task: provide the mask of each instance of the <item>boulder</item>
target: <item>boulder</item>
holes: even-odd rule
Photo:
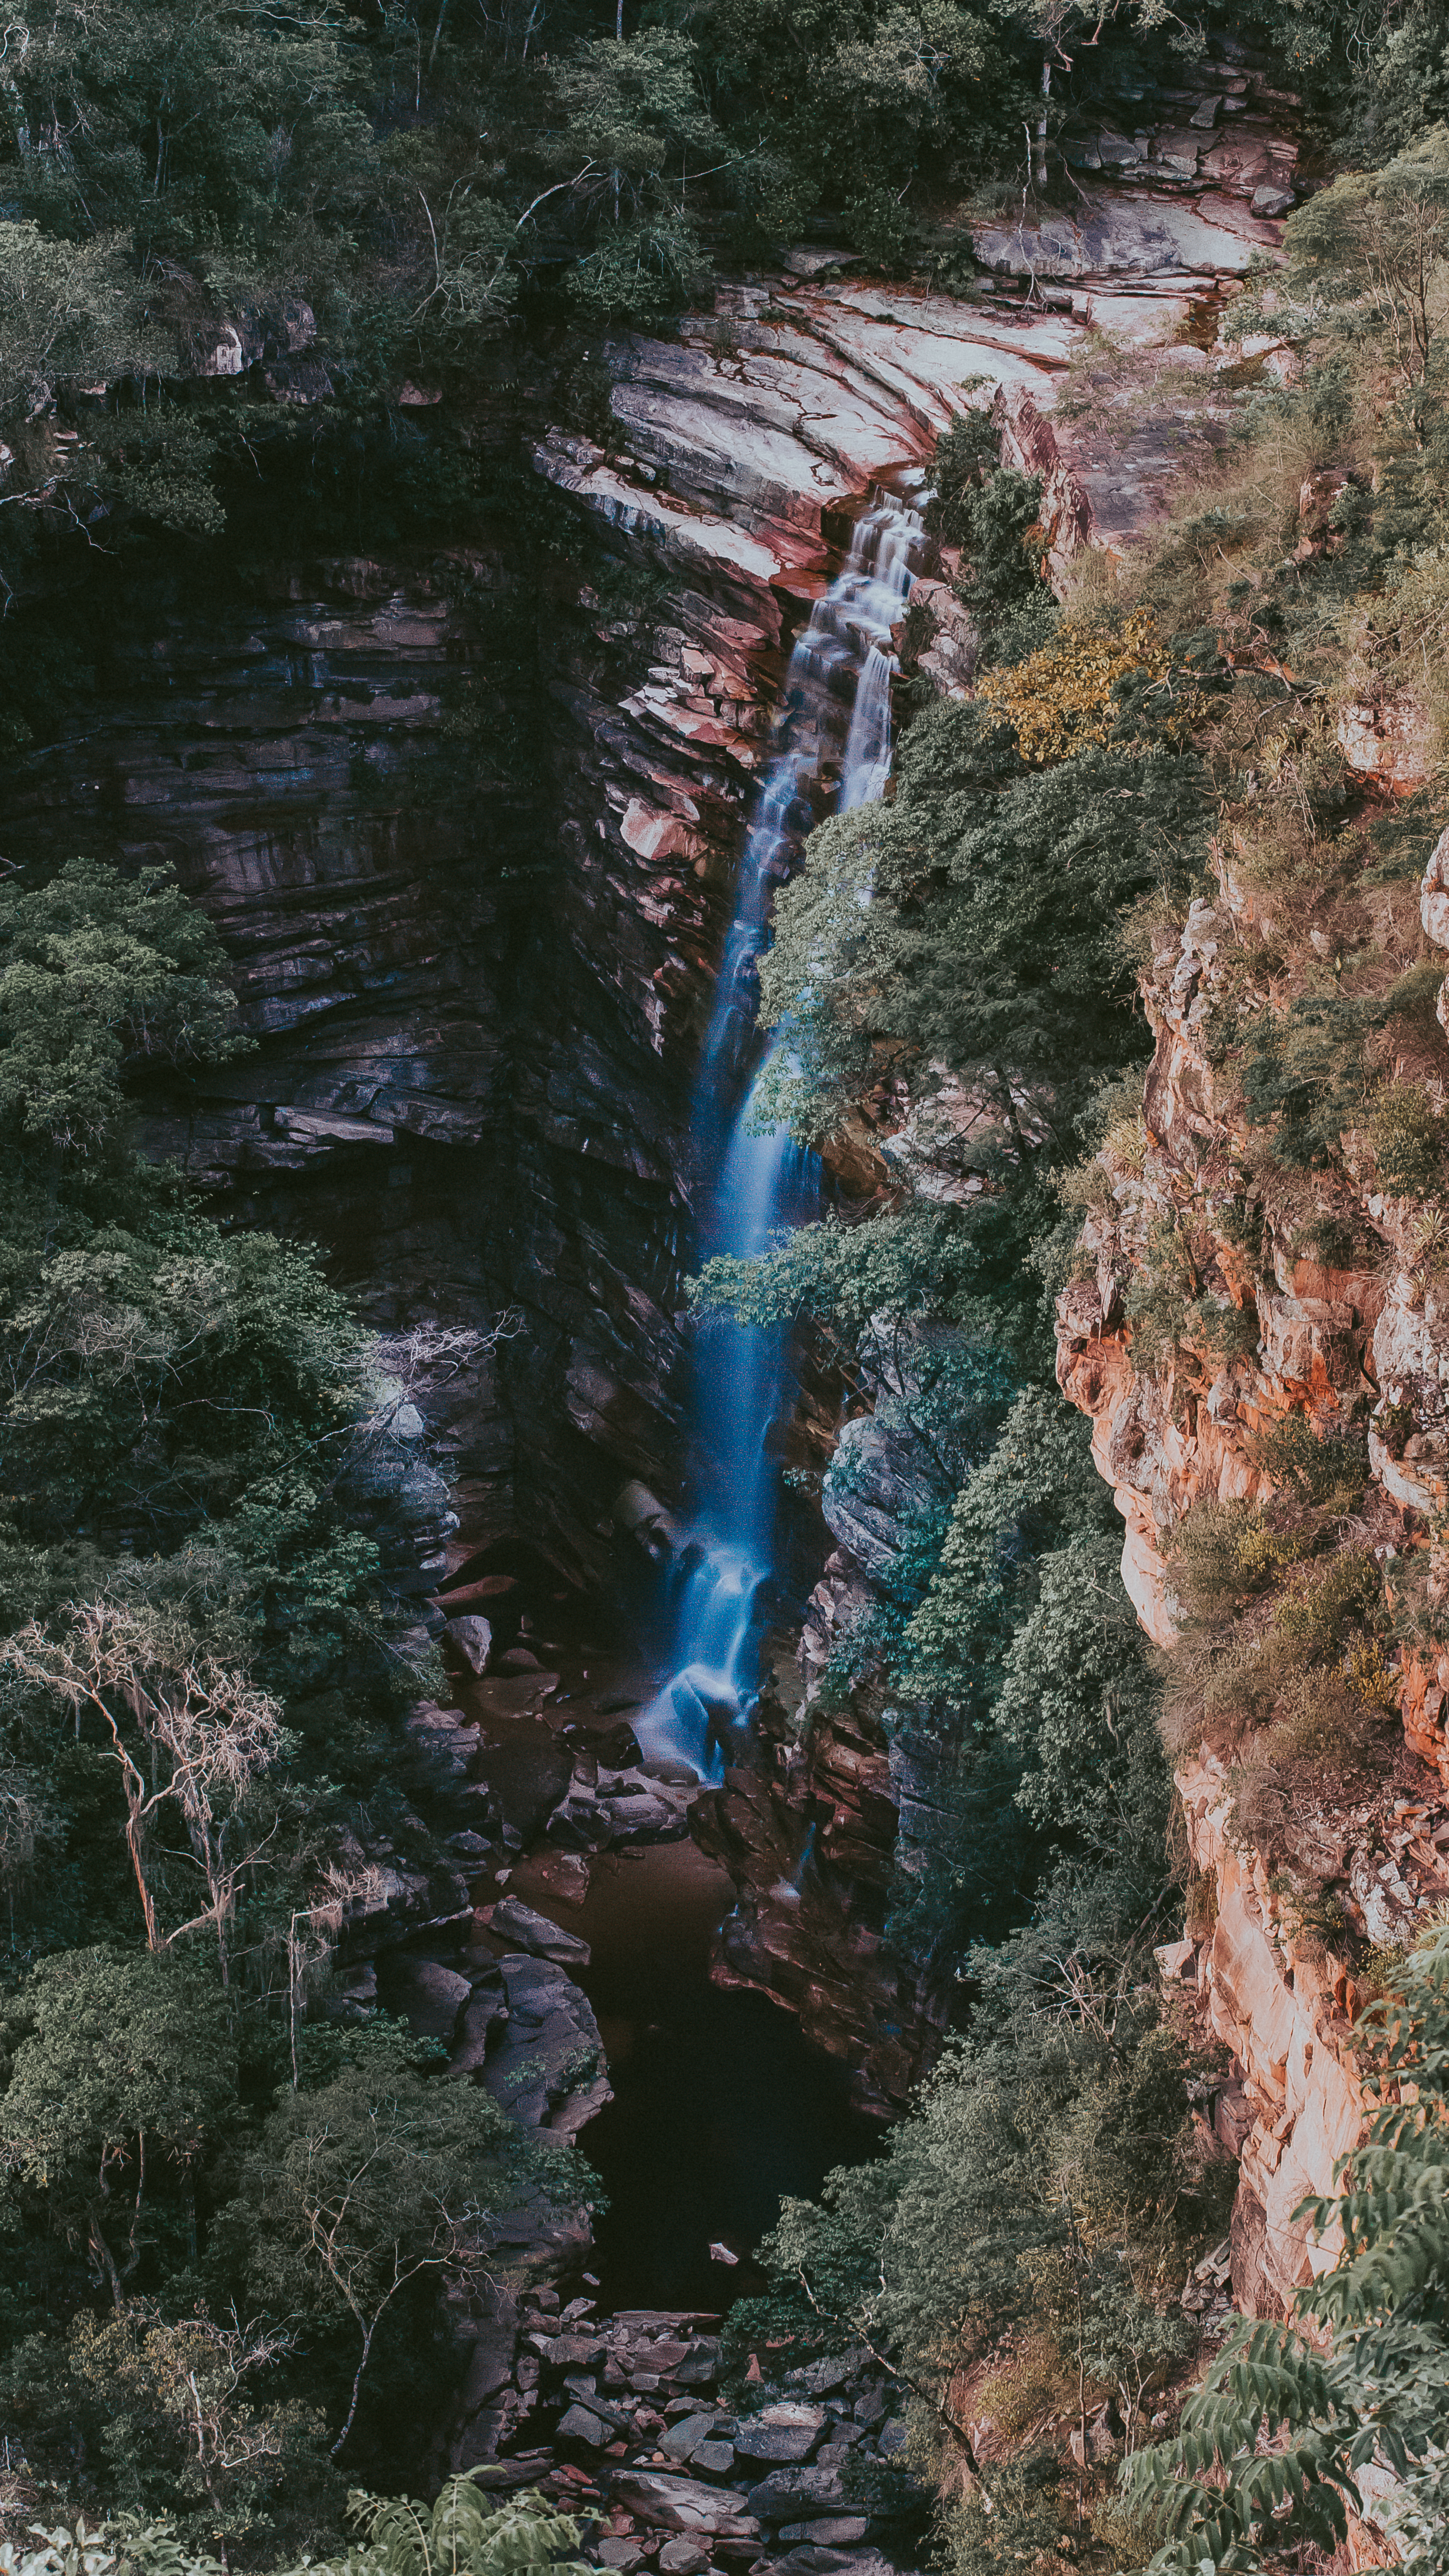
[[[495,1973],[475,1982],[464,2010],[451,2056],[450,2073],[456,2076],[469,2075],[481,2070],[486,2061],[491,2033],[508,2020],[502,1977]]]
[[[386,1959],[382,1964],[381,1994],[388,2010],[403,2016],[418,2036],[451,2044],[458,2027],[460,2015],[471,1996],[471,1980],[436,1960],[403,1955]]]
[[[651,2470],[628,2468],[614,2477],[614,2498],[640,2520],[658,2528],[695,2535],[742,2538],[753,2537],[759,2527],[737,2492],[713,2488],[694,2480]]]
[[[610,1814],[589,1791],[574,1787],[560,1802],[548,1819],[546,1830],[548,1840],[576,1853],[591,1853],[606,1849],[615,1838],[614,1822]]]
[[[596,2370],[606,2356],[607,2348],[600,2339],[584,2335],[550,2335],[536,2334],[531,2338],[542,2357],[555,2369],[579,2372]],[[601,2413],[613,2413],[612,2409],[600,2408]],[[593,2403],[590,2395],[582,2402]]]
[[[550,1853],[534,1864],[537,1876],[542,1880],[550,1896],[571,1906],[581,1906],[586,1899],[589,1885],[589,1873],[586,1861],[576,1853],[560,1851]]]
[[[552,2135],[570,2139],[611,2098],[596,2020],[587,1999],[556,1963],[517,1953],[504,1957],[498,1969],[506,2005],[481,2069],[487,2091],[523,2126],[546,2127]]]
[[[724,2482],[732,2477],[736,2466],[734,2448],[731,2441],[724,2439],[710,2439],[701,2443],[692,2455],[691,2466],[698,2473]]]
[[[826,2550],[849,2549],[865,2539],[869,2525],[864,2515],[825,2516],[812,2521],[782,2526],[777,2535],[780,2541]]]
[[[783,2404],[770,2407],[741,2426],[735,2438],[735,2449],[741,2461],[796,2466],[807,2461],[821,2440],[826,2421],[824,2408],[803,2404]]]
[[[559,1927],[517,1898],[509,1896],[496,1903],[488,1919],[495,1934],[536,1956],[558,1962],[581,1967],[589,1965],[590,1949],[587,1943]]]
[[[762,2523],[775,2524],[810,2520],[842,2512],[846,2502],[839,2474],[833,2469],[793,2466],[778,2469],[748,2493],[748,2511]]]
[[[806,2365],[797,2373],[791,2374],[791,2382],[800,2386],[812,2398],[826,2398],[844,2388],[866,2358],[862,2353],[843,2358],[825,2359]]]
[[[1374,695],[1362,701],[1345,703],[1337,718],[1336,735],[1348,767],[1386,792],[1397,796],[1411,794],[1425,783],[1432,765],[1433,719],[1422,701],[1411,692]]]
[[[664,2544],[659,2553],[657,2564],[664,2576],[698,2576],[707,2564],[706,2552],[694,2541],[681,2535]]]
[[[576,2401],[566,2410],[557,2427],[557,2438],[561,2443],[578,2442],[592,2448],[603,2448],[609,2440],[611,2428],[597,2416],[589,2412]]]
[[[691,2413],[669,2427],[660,2440],[659,2446],[670,2458],[683,2463],[689,2460],[708,2437],[716,2421],[716,2411],[710,2410]]]
[[[487,1619],[478,1614],[468,1614],[445,1621],[444,1635],[469,1665],[475,1674],[481,1675],[487,1666],[492,1644],[492,1629]]]

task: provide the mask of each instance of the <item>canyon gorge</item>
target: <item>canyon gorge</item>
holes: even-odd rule
[[[466,2473],[578,2517],[592,2566],[866,2576],[919,2565],[930,2480],[964,2511],[1043,2429],[1072,2474],[1110,2471],[1134,2420],[954,2366],[909,2519],[893,2501],[922,2384],[866,2329],[794,2358],[759,2243],[835,2166],[876,2167],[935,2067],[969,2054],[980,1961],[896,1937],[902,1895],[956,1864],[946,1756],[895,1688],[840,1683],[852,1636],[889,1614],[939,1468],[912,1420],[918,1355],[873,1365],[809,1302],[765,1325],[690,1302],[704,1263],[759,1261],[800,1223],[858,1231],[992,1198],[1010,1118],[1031,1138],[1035,1076],[1013,1074],[995,1111],[944,1066],[924,1112],[880,1072],[806,1148],[771,1121],[793,1025],[756,1023],[773,907],[819,826],[897,799],[891,750],[930,709],[974,706],[992,686],[966,558],[936,516],[938,451],[973,420],[1006,471],[1034,482],[1040,577],[1069,611],[1104,595],[1256,393],[1293,390],[1303,362],[1273,300],[1287,216],[1304,194],[1302,101],[1279,55],[1223,25],[1157,76],[1110,52],[1074,88],[1057,199],[975,216],[950,278],[886,277],[820,223],[769,265],[734,264],[677,320],[646,329],[525,312],[488,326],[467,392],[409,380],[396,397],[407,440],[465,455],[471,500],[399,535],[357,489],[355,545],[309,543],[306,510],[261,481],[214,546],[59,547],[14,617],[38,669],[64,672],[48,727],[7,759],[0,860],[29,882],[77,859],[170,872],[219,935],[245,1046],[221,1060],[144,1065],[133,1083],[141,1151],[178,1169],[229,1238],[260,1229],[309,1245],[366,1330],[372,1397],[337,1490],[381,1554],[405,1699],[385,1759],[390,1804],[350,1835],[322,2015],[345,2033],[391,2015],[537,2142],[580,2149],[602,2205],[529,2185],[441,2284],[439,2388],[412,2485]],[[1272,1202],[1251,1263],[1240,1218],[1252,1132],[1214,1027],[1247,978],[1281,995],[1285,932],[1224,823],[1210,843],[1215,893],[1163,914],[1140,972],[1141,1122],[1097,1145],[1068,1284],[1052,1297],[1058,1387],[1125,1524],[1120,1583],[1164,1667],[1196,1649],[1175,1533],[1200,1503],[1261,1514],[1297,1492],[1284,1423],[1368,1440],[1351,1544],[1393,1583],[1422,1557],[1441,1592],[1449,1321],[1415,1201],[1375,1165]],[[1194,2145],[1228,2232],[1160,2295],[1187,2337],[1141,2407],[1176,2405],[1235,2317],[1276,2322],[1339,2249],[1301,2214],[1361,2138],[1375,2098],[1361,2024],[1374,1979],[1449,1902],[1449,1662],[1429,1634],[1374,1668],[1385,1729],[1351,1778],[1283,1776],[1245,1822],[1234,1745],[1186,1721],[1173,1739],[1176,1919],[1157,1921],[1152,2007],[1185,2050]],[[196,400],[221,404],[240,375],[301,416],[328,391],[309,307],[231,320],[197,356]],[[1368,677],[1336,724],[1354,786],[1374,814],[1433,786],[1425,710]],[[1409,916],[1393,891],[1370,898],[1386,954],[1449,968],[1449,835]],[[1230,1325],[1153,1344],[1141,1315],[1173,1227],[1191,1242],[1189,1293]],[[1393,2479],[1369,2470],[1338,2566],[1393,2562]],[[1302,483],[1300,562],[1327,559],[1343,491]],[[1080,392],[1108,348],[1132,385],[1115,409]],[[302,1701],[321,1732],[345,1721],[346,1684]]]

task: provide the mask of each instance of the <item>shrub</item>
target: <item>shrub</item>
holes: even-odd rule
[[[1321,1427],[1305,1412],[1295,1409],[1258,1436],[1251,1449],[1255,1462],[1286,1492],[1305,1504],[1347,1513],[1361,1500],[1367,1472],[1367,1439],[1361,1427],[1337,1423]]]
[[[978,693],[1010,725],[1022,758],[1035,768],[1065,759],[1088,742],[1105,743],[1113,731],[1113,695],[1118,683],[1131,673],[1165,690],[1170,664],[1150,613],[1138,612],[1121,624],[1103,624],[1090,617],[1064,618],[1051,642],[1014,666],[987,674]]]
[[[1204,1497],[1183,1517],[1165,1543],[1164,1554],[1176,1594],[1191,1624],[1205,1629],[1238,1613],[1275,1581],[1282,1569],[1302,1556],[1308,1543],[1299,1533],[1278,1530],[1269,1523],[1261,1505]]]
[[[1278,1637],[1309,1659],[1321,1662],[1342,1649],[1351,1628],[1361,1625],[1382,1602],[1382,1581],[1373,1554],[1359,1548],[1336,1553],[1320,1566],[1313,1567],[1276,1608],[1273,1626]]]
[[[1368,1123],[1368,1132],[1383,1189],[1392,1196],[1421,1196],[1434,1191],[1442,1178],[1444,1133],[1421,1087],[1410,1082],[1390,1083],[1376,1095]]]

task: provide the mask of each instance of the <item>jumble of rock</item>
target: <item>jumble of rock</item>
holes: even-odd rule
[[[699,1789],[699,1775],[688,1764],[667,1760],[641,1762],[613,1771],[586,1754],[577,1760],[569,1787],[547,1823],[547,1839],[567,1849],[593,1853],[605,1848],[679,1839],[688,1832],[688,1810]]]
[[[852,2499],[848,2462],[891,2459],[900,2449],[901,2427],[888,2413],[874,2364],[859,2350],[788,2373],[777,2392],[749,2383],[745,2409],[720,2402],[718,2319],[688,2312],[624,2311],[601,2317],[583,2296],[561,2305],[558,2290],[534,2289],[517,2303],[515,2356],[506,2405],[495,2382],[491,2406],[511,2437],[506,2453],[489,2452],[491,2484],[540,2486],[593,2527],[585,2552],[596,2565],[622,2572],[656,2566],[667,2576],[697,2576],[709,2566],[761,2576],[884,2576],[884,2527]]]

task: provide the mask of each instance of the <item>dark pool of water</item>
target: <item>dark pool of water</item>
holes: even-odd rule
[[[795,2019],[761,1996],[710,1985],[712,1939],[735,1901],[729,1875],[688,1840],[592,1857],[585,1903],[567,1904],[549,1883],[547,1855],[523,1861],[509,1875],[510,1890],[591,1945],[591,1965],[577,1975],[597,2014],[615,2099],[577,2141],[608,2197],[589,2262],[600,2306],[720,2309],[764,2286],[765,2275],[750,2257],[786,2195],[814,2197],[827,2171],[877,2150],[882,2132],[848,2107],[846,2073],[804,2042]],[[530,1684],[459,1681],[458,1697],[484,1724],[480,1762],[511,1818],[531,1840],[571,1768],[561,1732],[572,1725],[607,1726],[610,1711],[646,1701],[659,1677],[645,1657],[586,1635],[598,1610],[544,1590],[519,1559],[526,1639],[560,1683],[544,1707],[525,1713]],[[710,2243],[725,2243],[740,2259],[734,2267],[710,2259]]]
[[[814,2196],[830,2167],[871,2153],[881,2132],[848,2108],[846,2074],[805,2043],[793,2018],[760,1995],[711,1987],[708,1975],[711,1938],[734,1899],[728,1876],[689,1843],[595,1859],[583,1908],[550,1904],[543,1890],[519,1890],[592,1944],[591,1966],[579,1976],[598,2017],[615,2099],[577,2141],[609,2194],[590,2261],[602,2306],[717,2309],[764,2286],[765,2275],[750,2257],[786,2195]],[[710,2243],[724,2243],[742,2259],[733,2268],[711,2258]]]

